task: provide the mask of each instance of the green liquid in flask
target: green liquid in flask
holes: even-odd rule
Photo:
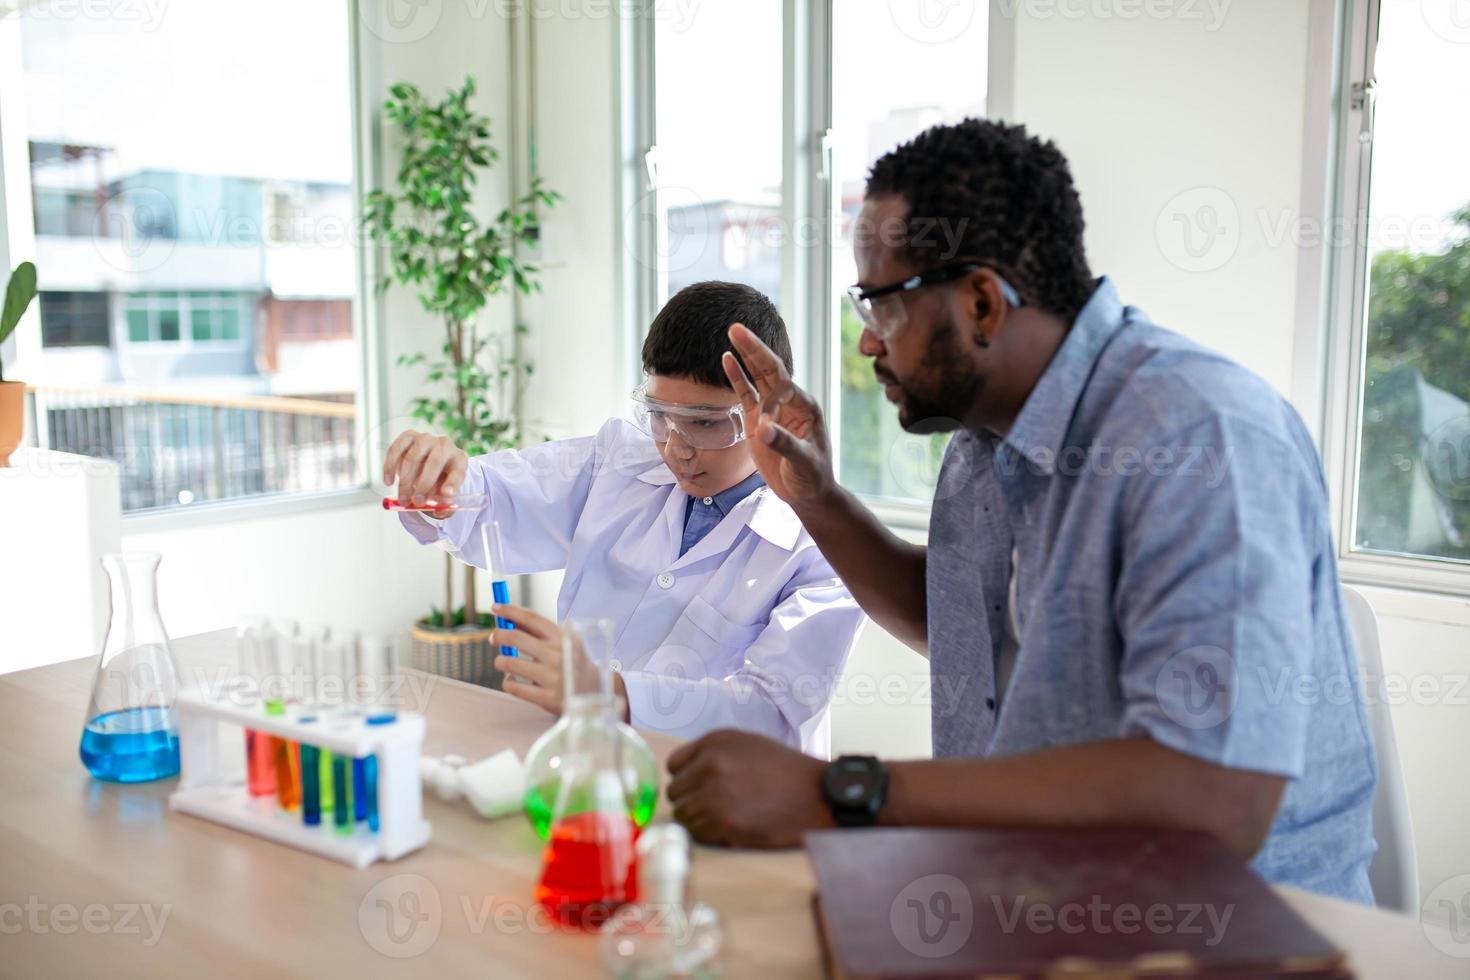
[[[538,836],[544,840],[549,839],[553,815],[553,803],[556,783],[530,787],[525,797],[524,808]],[[658,795],[657,785],[642,783],[639,788],[628,814],[634,825],[640,829],[648,824],[656,807]]]

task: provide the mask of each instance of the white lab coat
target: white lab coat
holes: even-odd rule
[[[688,499],[649,437],[622,419],[612,419],[594,435],[472,458],[461,494],[487,493],[486,510],[460,512],[438,523],[403,514],[403,525],[422,543],[436,542],[478,567],[486,567],[478,523],[493,520],[500,523],[506,576],[565,568],[557,619],[606,617],[614,622],[613,667],[624,675],[634,725],[690,738],[727,726],[760,732],[824,758],[830,754],[829,702],[864,620],[863,613],[786,503],[763,486],[741,502],[682,558],[679,554]]]

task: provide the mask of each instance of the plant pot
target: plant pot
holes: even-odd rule
[[[25,383],[14,381],[0,382],[0,466],[8,466],[10,457],[14,450],[21,445],[24,435],[24,396],[26,388]]]
[[[462,627],[450,630],[437,630],[417,624],[411,629],[411,666],[423,671],[499,690],[502,686],[504,674],[492,666],[498,650],[491,645],[492,630],[473,627]]]

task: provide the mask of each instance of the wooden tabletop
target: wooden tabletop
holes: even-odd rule
[[[432,842],[411,856],[359,870],[169,810],[166,802],[176,780],[125,786],[91,780],[76,754],[95,665],[91,658],[0,676],[0,977],[251,977],[268,976],[577,977],[598,975],[596,937],[551,929],[531,894],[540,869],[541,844],[521,815],[488,823],[461,803],[445,804],[426,794],[424,811],[435,827]],[[727,936],[726,974],[733,977],[813,977],[821,974],[821,955],[809,912],[813,881],[804,854],[698,848],[692,888],[723,915]],[[523,755],[551,720],[544,712],[499,693],[407,671],[402,700],[429,718],[425,753],[481,758],[508,747]],[[1323,933],[1348,950],[1359,975],[1367,977],[1470,977],[1470,962],[1440,953],[1418,921],[1286,888],[1281,894]],[[186,682],[233,659],[228,633],[215,633],[174,642]],[[661,763],[677,741],[652,735],[648,739]],[[654,818],[667,818],[666,799]]]

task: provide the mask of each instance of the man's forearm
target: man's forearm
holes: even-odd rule
[[[1222,767],[1176,752],[1143,737],[1068,746],[994,760],[943,760],[889,764],[889,790],[878,821],[888,825],[996,827],[1153,827],[1210,831],[1246,859],[1255,853],[1266,837],[1286,782],[1283,777]]]
[[[824,503],[798,508],[798,516],[825,557],[867,615],[895,637],[920,652],[927,652],[927,624],[925,574],[926,548],[903,541],[888,529],[848,491],[839,487]]]

